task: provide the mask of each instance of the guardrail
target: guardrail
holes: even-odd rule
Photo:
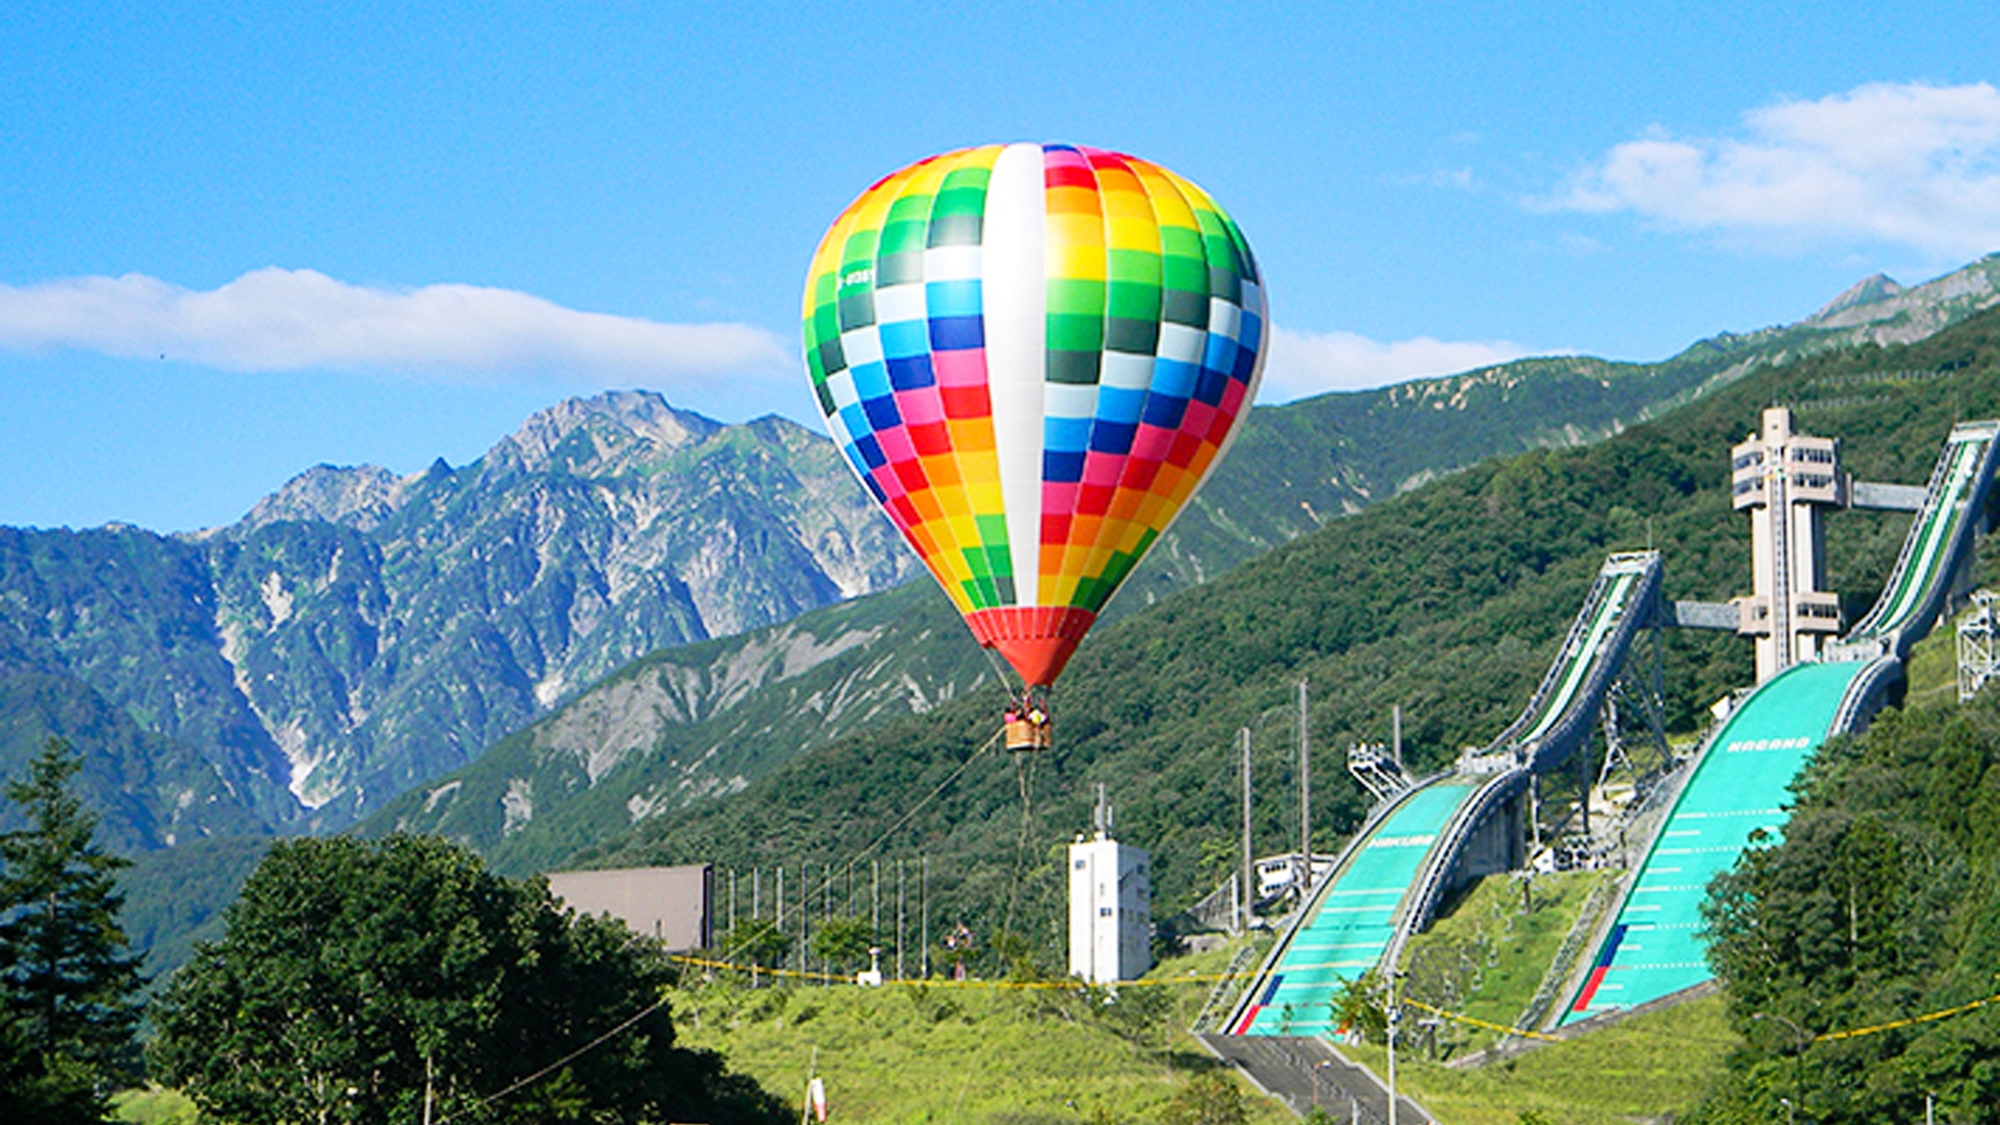
[[[1865,660],[1890,655],[1907,659],[1909,648],[1930,629],[1949,591],[1952,576],[1962,564],[1979,528],[1979,519],[2000,455],[2000,421],[1961,423],[1952,430],[1927,486],[1925,504],[1918,513],[1880,597],[1868,613],[1842,639],[1827,648],[1830,659]],[[1923,584],[1909,600],[1909,583],[1920,580]]]

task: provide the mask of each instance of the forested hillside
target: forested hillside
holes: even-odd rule
[[[1331,846],[1362,812],[1362,797],[1340,768],[1349,741],[1385,737],[1391,704],[1402,705],[1410,758],[1433,766],[1494,735],[1527,699],[1605,552],[1654,545],[1666,552],[1668,597],[1723,600],[1749,586],[1747,534],[1726,495],[1728,451],[1773,400],[1792,403],[1803,430],[1843,438],[1845,465],[1863,479],[1922,482],[1953,420],[2000,414],[2000,314],[1988,314],[1916,346],[1826,353],[1763,372],[1597,446],[1501,458],[1432,484],[1284,547],[1203,587],[1106,627],[1085,644],[1057,692],[1057,752],[1027,762],[989,753],[920,810],[916,806],[988,740],[1001,696],[996,691],[814,751],[731,798],[640,823],[629,838],[586,854],[591,863],[714,861],[729,867],[787,864],[836,869],[888,828],[885,855],[931,855],[935,895],[982,930],[1052,926],[1061,894],[1051,849],[1088,824],[1087,794],[1097,781],[1109,785],[1123,838],[1153,850],[1157,904],[1168,912],[1206,890],[1226,867],[1235,825],[1234,733],[1245,725],[1257,732],[1260,838],[1280,847],[1296,833],[1289,751],[1293,682],[1312,682],[1318,846]],[[1669,723],[1693,730],[1713,700],[1750,681],[1748,646],[1724,634],[1671,636],[1667,669]],[[1829,521],[1829,577],[1854,620],[1874,598],[1907,528],[1908,516],[1852,511]]]
[[[1782,843],[1753,851],[1717,883],[1707,911],[1717,939],[1712,961],[1725,984],[1731,1016],[1750,1048],[1732,1060],[1728,1079],[1700,1118],[1717,1125],[1775,1120],[1791,1099],[1799,1119],[1833,1123],[1925,1120],[1926,1094],[1935,1095],[1934,1120],[1966,1124],[2000,1122],[2000,1003],[1941,1019],[1802,1046],[1804,1037],[1883,1025],[2000,995],[2000,700],[1989,690],[1971,706],[1934,702],[1883,715],[1864,736],[1829,743],[1802,777]]]

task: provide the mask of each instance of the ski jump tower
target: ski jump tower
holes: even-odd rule
[[[1776,406],[1763,412],[1761,430],[1732,448],[1733,508],[1751,514],[1754,587],[1752,596],[1734,599],[1739,609],[1738,633],[1754,638],[1757,682],[1762,683],[1795,664],[1818,659],[1823,641],[1837,634],[1841,626],[1839,596],[1822,588],[1825,572],[1822,509],[1844,504],[1836,441],[1794,433],[1790,409]]]

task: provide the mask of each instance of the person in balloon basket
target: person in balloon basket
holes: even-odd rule
[[[1011,702],[1003,717],[1007,745],[1010,750],[1036,750],[1048,748],[1051,743],[1049,714],[1040,703],[1029,697]]]

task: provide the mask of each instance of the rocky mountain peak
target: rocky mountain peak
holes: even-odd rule
[[[1808,328],[1849,330],[1840,337],[1851,342],[1869,341],[1882,345],[1909,343],[1924,338],[1979,311],[2000,304],[2000,255],[1995,253],[1951,273],[1907,289],[1879,274],[1854,285],[1802,325]]]
[[[1827,320],[1843,311],[1884,301],[1905,292],[1906,288],[1885,274],[1877,273],[1859,282],[1845,290],[1809,318],[1809,323]]]
[[[724,428],[722,424],[698,414],[673,407],[662,395],[647,391],[609,391],[595,396],[570,399],[536,413],[486,456],[489,468],[508,461],[522,470],[542,472],[555,467],[587,475],[615,469],[624,464],[652,461],[707,438]]]
[[[259,501],[243,519],[226,531],[239,535],[276,522],[291,520],[323,521],[344,525],[364,532],[374,529],[398,509],[409,482],[386,469],[375,465],[343,466],[318,464],[294,477],[277,492]]]

